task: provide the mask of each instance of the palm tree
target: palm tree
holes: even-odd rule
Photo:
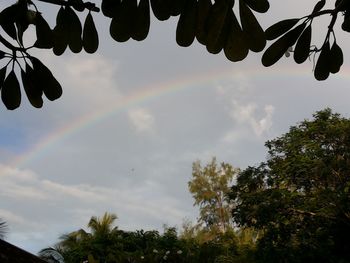
[[[6,222],[0,218],[0,239],[4,239],[8,229],[8,226]]]
[[[105,212],[105,214],[101,217],[92,216],[87,226],[91,229],[93,237],[94,236],[107,235],[113,232],[116,228],[117,227],[112,228],[113,226],[114,221],[118,218],[116,214],[112,214]]]
[[[44,259],[51,263],[63,263],[64,261],[69,262],[81,262],[89,259],[89,262],[93,260],[93,255],[98,256],[99,262],[105,262],[109,253],[105,249],[110,245],[113,234],[116,233],[117,227],[113,227],[113,223],[118,217],[114,214],[106,213],[101,217],[92,216],[88,224],[88,227],[92,233],[87,232],[83,229],[78,230],[61,236],[60,241],[54,248],[46,248],[39,252],[39,255]]]
[[[59,245],[55,245],[57,246],[45,248],[41,250],[38,254],[39,258],[43,259],[44,260],[49,263],[63,263],[65,262],[62,253],[63,255],[63,251],[62,249]]]

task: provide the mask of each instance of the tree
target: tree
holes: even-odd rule
[[[289,131],[280,137],[266,143],[268,150],[268,160],[255,167],[249,167],[240,173],[235,184],[232,188],[231,199],[235,204],[233,211],[233,218],[240,227],[250,227],[263,231],[263,236],[258,240],[257,249],[258,262],[348,262],[350,258],[349,246],[350,224],[350,197],[349,193],[350,185],[350,120],[333,113],[329,108],[313,114],[314,120],[305,120],[296,126],[291,127]]]
[[[7,224],[7,223],[0,218],[0,239],[4,239],[5,237],[6,232],[7,234],[7,227],[8,229]]]
[[[113,223],[118,217],[114,214],[106,213],[101,217],[92,216],[88,224],[91,234],[82,229],[66,234],[60,237],[61,241],[52,248],[46,248],[40,251],[39,255],[43,258],[59,261],[63,261],[67,263],[74,262],[82,262],[90,257],[91,258],[96,258],[100,260],[100,262],[109,262],[108,260],[113,257],[114,250],[119,251],[118,247],[112,247],[109,245],[114,243],[113,242],[115,235],[118,231],[117,227],[113,227]]]
[[[325,9],[326,0],[319,0],[310,14],[300,18],[283,20],[270,27],[264,32],[253,12],[266,13],[269,8],[268,0],[199,0],[102,0],[101,7],[103,15],[110,20],[110,36],[118,42],[124,42],[130,39],[141,41],[147,37],[150,26],[150,9],[158,20],[163,21],[174,15],[179,17],[176,30],[176,41],[179,46],[187,47],[191,45],[195,39],[206,47],[208,52],[215,54],[223,51],[228,60],[235,62],[245,59],[250,51],[255,52],[261,52],[265,47],[266,41],[278,38],[264,53],[262,60],[263,65],[270,66],[277,62],[287,51],[293,50],[295,63],[302,63],[309,57],[319,54],[314,72],[315,78],[319,80],[327,79],[330,73],[337,73],[343,63],[343,53],[336,40],[334,30],[339,14],[343,15],[342,31],[350,32],[350,0],[336,0],[333,9]],[[68,47],[73,53],[78,53],[84,50],[88,53],[93,53],[98,49],[99,43],[98,33],[95,26],[92,13],[101,11],[95,3],[82,0],[18,0],[15,4],[9,5],[0,12],[0,24],[3,30],[0,34],[0,43],[3,45],[0,50],[0,57],[4,65],[0,70],[0,76],[1,98],[6,107],[11,110],[15,109],[21,105],[21,87],[17,75],[21,75],[22,86],[32,106],[39,108],[43,106],[43,95],[50,100],[56,100],[62,95],[62,89],[60,84],[45,65],[37,58],[31,56],[29,52],[34,48],[43,49],[51,49],[55,55],[62,55]],[[331,18],[324,41],[320,47],[312,41],[312,28],[315,18],[329,14]],[[37,6],[38,1],[59,6],[55,25],[52,29],[45,19],[44,14]],[[35,44],[23,43],[23,36],[31,24],[35,27]],[[75,11],[81,12],[88,11],[83,26]],[[239,15],[234,13],[233,8],[235,3],[239,5]]]
[[[227,230],[232,229],[231,214],[230,216],[231,208],[226,195],[230,192],[230,185],[238,170],[234,168],[229,164],[223,162],[219,166],[216,161],[216,158],[212,158],[211,162],[204,167],[202,167],[199,161],[194,162],[192,168],[192,178],[188,184],[189,190],[195,200],[194,205],[198,205],[200,210],[200,215],[198,221],[200,226],[204,225],[205,228],[215,236],[218,233],[225,233]]]

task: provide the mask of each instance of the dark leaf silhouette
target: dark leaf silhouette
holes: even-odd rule
[[[169,19],[171,14],[169,7],[166,0],[150,0],[151,6],[153,13],[158,20],[163,21]]]
[[[312,32],[311,23],[310,25],[306,27],[306,28],[301,35],[296,44],[294,51],[294,58],[295,62],[299,64],[302,63],[308,58],[310,51],[311,40]]]
[[[303,23],[298,26],[285,34],[272,44],[264,53],[262,59],[262,64],[267,67],[272,65],[276,63],[285,53],[288,49],[289,47],[293,46],[303,31],[306,25],[307,24]]]
[[[99,43],[98,33],[96,29],[95,24],[93,20],[93,18],[90,12],[89,12],[85,20],[83,31],[83,44],[84,50],[88,53],[94,53],[98,49]]]
[[[73,9],[69,7],[65,7],[65,16],[66,22],[69,26],[69,30],[68,45],[70,49],[73,53],[79,53],[82,49],[83,45],[82,38],[82,26],[78,16],[77,15]]]
[[[268,1],[266,0],[244,0],[245,3],[252,9],[257,12],[263,13],[267,12],[270,6]]]
[[[296,25],[300,19],[293,18],[295,19],[289,19],[283,20],[278,22],[266,29],[265,34],[267,40],[273,40],[279,37],[288,31]]]
[[[196,34],[196,38],[198,42],[204,45],[206,45],[207,41],[208,30],[207,19],[212,6],[212,4],[211,0],[202,0],[198,2],[197,7],[197,19]]]
[[[246,35],[247,40],[249,47],[249,49],[255,52],[259,52],[264,49],[264,48],[266,44],[265,34],[263,30],[250,9],[241,1],[239,7],[240,11],[240,18],[243,30],[243,31]]]
[[[193,42],[195,38],[197,18],[197,1],[195,0],[187,0],[183,11],[180,16],[177,26],[176,31],[176,42],[181,46],[185,47],[190,46]]]
[[[33,71],[34,69],[33,75],[34,81],[36,85],[41,85],[37,88],[44,91],[44,93],[47,98],[52,101],[58,99],[62,94],[62,89],[60,84],[59,83],[52,74],[51,72],[41,61],[34,57],[31,57],[31,61],[33,65]]]
[[[69,36],[66,32],[66,31],[69,26],[67,23],[67,20],[64,9],[65,8],[61,7],[58,12],[56,19],[56,25],[53,31],[53,50],[54,54],[58,56],[62,55],[65,51],[68,45]]]
[[[322,47],[322,49],[321,51],[314,71],[314,75],[317,80],[323,80],[327,79],[330,73],[330,63],[331,59],[330,54],[330,46],[329,41],[326,41]]]
[[[21,71],[21,75],[23,87],[26,93],[28,99],[32,106],[37,108],[41,108],[43,105],[43,101],[42,96],[43,92],[40,88],[40,85],[37,84],[35,80],[35,75],[33,74],[33,70],[27,63],[26,65],[26,70],[25,72],[22,68]],[[41,80],[36,80],[39,81]]]
[[[134,15],[136,14],[137,10],[137,0],[127,0],[122,2],[120,6],[120,11],[119,11],[117,16],[113,17],[110,27],[110,33],[113,39],[119,42],[124,42],[130,39],[131,36],[134,29],[133,23]]]
[[[350,32],[350,11],[346,11],[345,13],[344,20],[341,26],[342,30],[347,31],[345,32]]]
[[[243,60],[248,54],[249,50],[245,35],[241,28],[239,23],[234,13],[232,11],[230,18],[230,31],[224,50],[225,55],[229,60],[234,61],[234,62]]]
[[[336,42],[334,42],[330,50],[330,58],[331,58],[329,67],[330,71],[330,73],[334,73],[332,74],[339,72],[340,69],[343,63],[343,54],[342,50]]]
[[[80,12],[84,11],[85,10],[84,6],[84,2],[81,0],[69,0],[69,1],[74,9]]]
[[[175,16],[180,15],[183,9],[186,2],[186,0],[175,0],[177,1],[171,0],[167,0],[167,4],[169,5],[169,11],[171,16]],[[198,4],[200,2],[199,0]]]
[[[19,107],[21,102],[21,95],[20,86],[16,76],[15,72],[12,70],[6,78],[3,84],[3,86],[1,92],[1,97],[4,104],[8,110],[13,110]]]
[[[50,27],[46,21],[41,15],[42,14],[38,14],[37,13],[35,23],[36,21],[36,35],[37,39],[34,45],[39,48],[52,48],[53,46],[53,33]]]
[[[107,17],[108,17],[112,18],[117,15],[118,11],[119,8],[121,4],[121,0],[102,0],[101,7],[103,14]]]
[[[2,68],[1,67],[0,74],[0,91],[2,87],[5,79],[6,75],[7,66],[6,66]]]
[[[137,8],[136,16],[134,22],[134,26],[132,34],[132,38],[135,40],[140,41],[144,40],[147,36],[149,32],[150,26],[150,11],[149,0],[140,0],[140,1]]]
[[[209,52],[215,54],[220,52],[225,45],[230,30],[229,25],[230,22],[229,17],[231,14],[233,5],[233,1],[216,1],[212,7],[207,21],[208,25],[208,33],[206,47]]]
[[[15,40],[17,39],[17,31],[15,25],[16,19],[19,13],[19,6],[18,4],[14,4],[2,10],[2,11],[0,14],[0,24],[3,29],[9,36]]]
[[[325,6],[326,2],[326,0],[321,0],[319,1],[318,1],[314,7],[313,11],[312,12],[312,13],[316,13],[320,11]]]

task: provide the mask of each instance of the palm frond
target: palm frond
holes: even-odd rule
[[[6,222],[0,218],[0,239],[4,239],[6,234],[8,231],[8,226]]]
[[[64,259],[62,255],[59,247],[49,247],[41,250],[38,254],[39,258],[40,258],[48,262],[49,263],[64,263]]]

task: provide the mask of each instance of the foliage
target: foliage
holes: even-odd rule
[[[278,38],[265,52],[262,58],[262,65],[270,66],[277,62],[294,45],[294,58],[297,63],[303,63],[309,56],[319,54],[314,73],[316,79],[321,80],[327,79],[330,73],[337,73],[343,63],[343,53],[336,40],[334,29],[339,14],[343,15],[342,31],[350,32],[350,2],[346,0],[337,0],[333,9],[325,9],[326,0],[320,0],[309,15],[300,18],[283,20],[270,27],[264,32],[254,13],[266,13],[270,6],[268,0],[199,0],[102,0],[101,4],[102,14],[111,21],[109,31],[112,38],[118,42],[124,42],[130,40],[142,41],[148,36],[151,20],[151,11],[158,20],[163,21],[175,16],[179,16],[176,31],[176,41],[179,46],[188,47],[196,40],[207,48],[208,53],[219,54],[222,50],[228,60],[235,62],[245,59],[250,51],[255,52],[261,52],[264,48],[267,40],[272,40]],[[55,55],[61,55],[69,48],[74,54],[83,51],[93,54],[99,47],[99,38],[92,14],[101,10],[95,3],[79,0],[18,0],[17,2],[4,8],[0,13],[0,25],[3,30],[0,34],[0,41],[3,46],[0,51],[0,58],[4,65],[0,70],[0,77],[1,97],[6,108],[12,110],[17,108],[21,105],[21,85],[31,105],[38,108],[43,107],[43,95],[50,100],[56,100],[62,95],[62,87],[48,68],[38,59],[32,56],[29,52],[33,49],[51,49]],[[312,29],[315,18],[330,14],[331,19],[324,42],[319,48],[311,41]],[[58,6],[56,22],[53,28],[46,22],[44,10],[39,10],[38,1]],[[35,43],[24,43],[23,36],[31,26],[35,27]],[[86,12],[84,23],[81,22],[77,12]],[[22,85],[19,80],[19,74],[21,79]],[[239,7],[234,8],[235,4]]]
[[[7,232],[7,227],[8,229],[7,223],[0,218],[0,239],[4,239],[5,235]]]
[[[227,198],[233,178],[238,171],[238,169],[233,168],[230,164],[224,163],[218,165],[215,158],[212,158],[211,162],[204,167],[202,167],[199,161],[194,162],[192,168],[192,178],[188,184],[189,190],[195,201],[194,205],[198,205],[200,210],[200,215],[198,221],[199,225],[204,225],[209,235],[211,231],[214,237],[216,233],[225,232],[232,227],[232,224],[230,216],[231,207]]]
[[[350,258],[349,248],[350,222],[350,197],[349,193],[350,185],[349,169],[350,159],[350,120],[343,118],[338,114],[333,114],[329,108],[315,113],[313,120],[305,120],[298,125],[290,128],[289,132],[276,139],[266,142],[269,154],[267,161],[256,167],[249,167],[240,173],[236,184],[232,187],[231,198],[235,203],[233,218],[240,226],[251,227],[262,231],[263,235],[258,241],[256,254],[259,262],[348,262]]]
[[[222,262],[231,262],[237,253],[237,246],[234,231],[228,231],[217,238],[208,242],[200,243],[195,239],[186,239],[179,237],[176,228],[172,227],[165,227],[164,231],[161,235],[158,231],[145,231],[141,230],[133,231],[124,231],[112,226],[113,221],[107,220],[103,220],[103,218],[111,218],[114,216],[106,213],[102,218],[92,217],[93,221],[99,222],[97,229],[110,229],[110,232],[102,231],[95,231],[92,229],[91,233],[80,230],[62,236],[60,241],[53,247],[47,248],[40,251],[39,256],[51,263],[68,263],[83,262],[87,260],[91,262],[121,263],[134,262],[159,263],[163,262],[178,263],[199,262],[203,263]],[[103,226],[102,222],[107,224]]]

